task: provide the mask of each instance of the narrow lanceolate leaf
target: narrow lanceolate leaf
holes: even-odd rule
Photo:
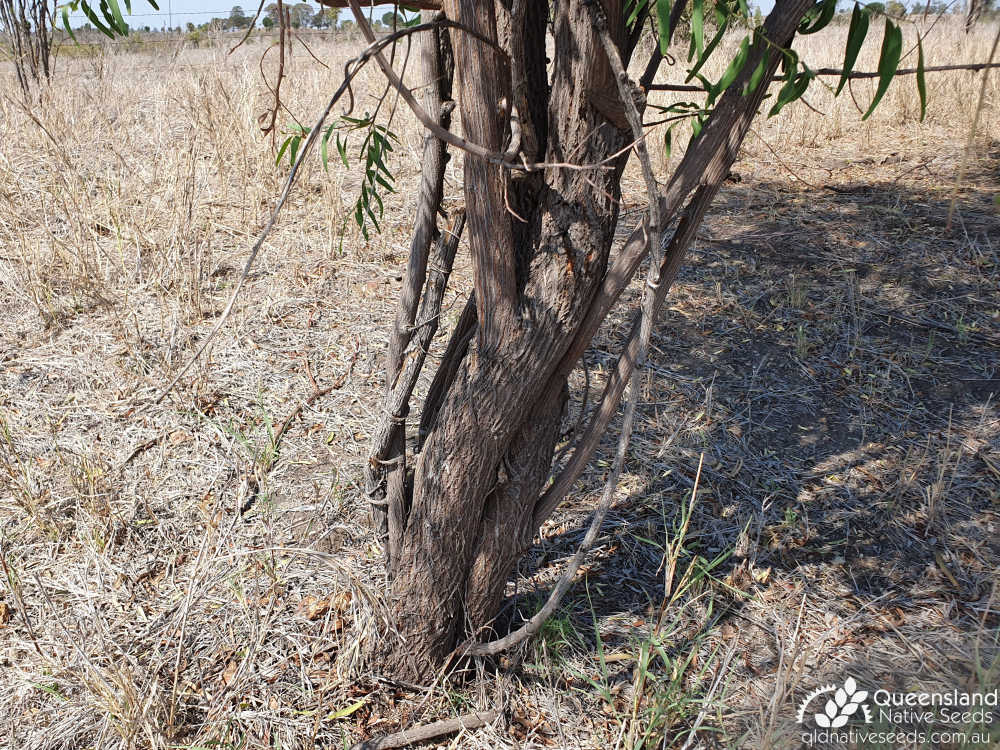
[[[288,148],[291,142],[292,138],[290,137],[285,139],[278,151],[276,159],[276,165],[280,165],[282,157]]]
[[[70,25],[69,18],[69,9],[67,6],[63,6],[62,10],[62,14],[64,26],[67,33],[71,39],[75,42],[77,41],[74,33]]]
[[[94,12],[87,2],[83,2],[80,7],[89,20],[101,33],[110,38],[114,38],[114,32],[103,23]]]
[[[664,160],[669,160],[670,158],[672,147],[672,135],[673,125],[666,130],[664,137]]]
[[[634,25],[636,20],[647,4],[648,0],[637,0],[632,6],[626,21],[626,26],[631,29]]]
[[[749,37],[744,37],[737,53],[720,79],[715,85],[712,90],[709,98],[714,101],[717,97],[731,85],[743,68],[746,63],[750,46]]]
[[[704,49],[704,13],[703,0],[694,0],[692,8],[691,27],[691,48],[689,52],[689,61],[692,57],[694,52],[697,54],[697,59],[701,60]]]
[[[672,9],[672,5],[671,0],[657,0],[656,8],[658,31],[661,53],[667,55],[671,39],[671,37],[669,21]]]
[[[921,39],[918,34],[918,62],[917,67],[916,80],[920,102],[920,120],[923,121],[926,113],[926,95],[925,68],[924,57]]]
[[[870,116],[887,90],[898,68],[902,52],[902,29],[887,18],[885,24],[885,32],[878,66],[879,82],[875,96],[868,110],[862,118],[863,121]]]
[[[766,54],[762,56],[760,61],[752,73],[749,80],[744,89],[743,95],[747,95],[754,92],[763,79],[765,74],[768,56]]]
[[[122,35],[127,35],[129,30],[128,26],[124,19],[119,6],[117,0],[107,0],[108,4],[110,8],[115,29]]]
[[[778,114],[784,106],[796,100],[802,96],[806,90],[814,75],[811,71],[807,71],[800,73],[786,83],[780,91],[776,102],[770,111],[767,117],[772,117]]]
[[[700,56],[695,65],[689,73],[685,81],[687,83],[696,75],[711,56],[714,50],[721,40],[727,29],[730,21],[729,16],[723,16],[717,27],[717,31],[707,47]]]
[[[850,76],[856,62],[859,52],[867,34],[869,26],[869,16],[859,5],[855,4],[849,29],[842,74],[835,95],[839,95]]]
[[[815,33],[826,27],[832,19],[836,10],[837,0],[821,0],[820,3],[813,7],[803,20],[800,26],[798,33],[805,35]]]

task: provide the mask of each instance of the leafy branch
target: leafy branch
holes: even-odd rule
[[[387,156],[394,150],[392,141],[399,142],[398,136],[386,127],[374,121],[374,117],[367,114],[360,119],[345,115],[325,129],[320,139],[320,154],[324,169],[329,170],[329,144],[332,138],[340,160],[346,168],[351,166],[348,154],[348,141],[351,133],[361,131],[365,133],[358,154],[359,163],[364,162],[364,174],[359,194],[351,213],[359,229],[366,240],[370,239],[368,227],[369,222],[378,233],[384,210],[383,194],[395,193],[394,176],[385,163]],[[311,128],[296,123],[282,143],[277,153],[276,164],[280,164],[284,155],[288,154],[289,166],[295,164],[301,143],[308,138]]]

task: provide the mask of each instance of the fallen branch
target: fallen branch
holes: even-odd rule
[[[355,744],[350,750],[387,750],[393,748],[398,748],[430,740],[443,735],[465,730],[477,729],[493,722],[498,717],[498,712],[493,710],[481,712],[474,712],[451,719],[439,721],[409,729],[393,734]]]

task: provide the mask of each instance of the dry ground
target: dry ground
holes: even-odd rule
[[[383,231],[366,243],[344,219],[359,186],[356,172],[310,162],[226,329],[178,391],[158,406],[151,399],[213,326],[286,174],[256,123],[270,103],[258,69],[261,44],[239,50],[132,44],[61,60],[57,84],[38,103],[20,103],[9,71],[0,69],[0,437],[0,738],[11,748],[332,747],[476,708],[500,708],[495,725],[445,742],[448,747],[616,747],[640,741],[686,746],[796,747],[795,706],[811,689],[853,675],[866,687],[991,689],[1000,683],[1000,541],[1000,290],[1000,74],[992,77],[975,149],[963,155],[980,78],[964,72],[931,78],[928,120],[918,124],[914,80],[897,80],[876,116],[863,124],[849,97],[835,102],[821,90],[786,116],[759,123],[672,293],[656,334],[640,423],[618,501],[594,559],[562,610],[534,643],[469,679],[418,686],[394,684],[360,658],[364,641],[386,633],[380,560],[358,484],[382,382],[380,365],[407,244],[421,134],[404,112],[395,113],[397,194],[389,197]],[[531,614],[582,536],[607,463],[602,456],[544,530],[511,586],[510,620]],[[358,41],[315,42],[316,62],[299,46],[282,91],[289,110],[310,123]],[[928,37],[929,64],[986,58],[992,28],[967,38],[945,23]],[[626,317],[610,319],[586,357],[592,398],[615,355]],[[844,27],[804,41],[804,57],[814,66],[837,64]],[[336,389],[306,407],[276,447],[276,426],[314,391],[314,383]],[[453,324],[468,289],[464,268],[449,294],[446,321]],[[379,79],[370,71],[358,85],[358,112],[372,107]],[[635,221],[642,190],[629,172],[623,222]],[[448,171],[448,207],[460,202],[460,160]],[[586,388],[583,368],[574,374],[571,425]],[[874,88],[864,81],[853,93],[865,102]],[[873,68],[877,50],[867,49],[862,67]]]

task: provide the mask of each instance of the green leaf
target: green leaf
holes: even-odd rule
[[[292,137],[287,137],[283,142],[279,149],[275,163],[276,165],[280,165],[282,158],[292,139]]]
[[[326,720],[330,721],[348,717],[354,713],[366,704],[368,698],[363,698],[363,699],[340,710],[330,713],[326,718]]]
[[[634,26],[635,22],[639,15],[646,6],[649,0],[636,0],[634,4],[630,2],[626,7],[626,11],[630,5],[632,7],[626,20],[626,26],[630,29]]]
[[[784,106],[796,100],[802,96],[806,90],[814,75],[811,71],[807,71],[800,73],[786,83],[779,92],[776,102],[770,111],[767,117],[772,117],[778,114]]]
[[[343,163],[345,167],[350,167],[349,163],[346,150],[346,141],[342,142],[339,133],[338,133],[336,137],[336,145],[340,156]]]
[[[661,54],[667,55],[671,41],[670,24],[669,20],[671,15],[672,5],[671,0],[657,0],[656,8],[658,32]]]
[[[926,94],[925,69],[924,57],[921,38],[918,34],[918,60],[916,78],[917,87],[920,101],[920,121],[924,121],[926,110],[926,103],[927,99]]]
[[[692,8],[691,25],[691,47],[688,57],[689,61],[692,57],[692,51],[697,53],[698,60],[702,59],[704,46],[704,15],[703,0],[694,0]]]
[[[685,82],[689,82],[701,69],[704,64],[711,56],[714,50],[721,40],[728,27],[730,18],[727,15],[719,24],[717,32],[686,78]]]
[[[129,33],[129,28],[123,17],[117,0],[107,0],[108,4],[110,7],[115,28],[121,35],[125,36]]]
[[[666,130],[664,137],[664,160],[669,160],[671,155],[672,145],[672,135],[673,125]]]
[[[75,42],[73,43],[78,43],[69,22],[69,6],[63,6],[62,11],[62,16],[65,29],[70,38]]]
[[[747,95],[754,92],[761,82],[766,71],[768,55],[764,54],[752,73],[748,82],[744,88],[743,95]]]
[[[301,136],[296,135],[291,138],[292,144],[291,142],[289,161],[290,159],[290,165],[294,165],[301,140]]]
[[[837,0],[821,0],[818,4],[813,6],[803,19],[799,27],[798,33],[805,35],[811,34],[819,31],[826,27],[832,19],[836,10]]]
[[[869,24],[869,16],[859,5],[855,4],[849,29],[841,78],[834,95],[839,95],[852,72],[862,45],[868,32]]]
[[[83,12],[99,31],[110,38],[114,38],[114,32],[103,23],[94,12],[87,2],[82,2],[80,7]]]
[[[692,139],[697,139],[701,133],[704,123],[704,118],[699,115],[692,121]]]
[[[738,51],[734,58],[720,79],[715,85],[709,96],[710,103],[716,99],[718,95],[727,89],[736,78],[745,65],[748,56],[750,45],[748,36],[742,40]]]
[[[898,68],[902,52],[902,30],[886,17],[884,38],[878,66],[879,82],[875,96],[868,110],[862,118],[863,121],[870,116],[887,90]]]

